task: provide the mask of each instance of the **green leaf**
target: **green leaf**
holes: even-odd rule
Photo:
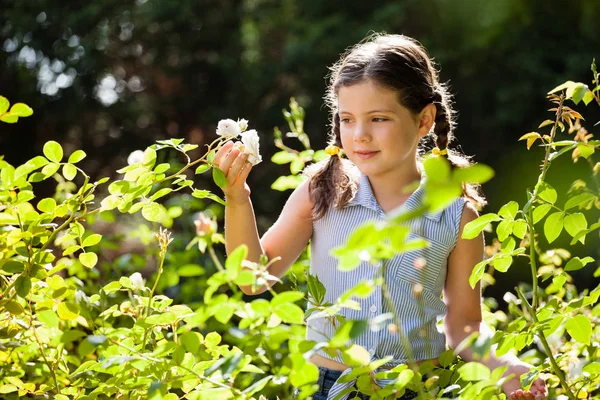
[[[214,182],[221,188],[224,188],[227,184],[227,180],[225,174],[221,170],[217,168],[213,168],[212,170],[212,174]]]
[[[594,261],[594,259],[590,257],[586,257],[582,259],[578,257],[573,257],[572,259],[568,261],[566,265],[564,270],[567,271],[575,271],[581,269],[586,265],[589,263]]]
[[[567,98],[571,98],[574,103],[577,104],[582,100],[588,90],[588,86],[582,83],[578,83],[574,85],[573,85],[568,88],[567,89],[566,94]]]
[[[245,245],[241,245],[235,249],[227,258],[225,264],[225,268],[231,273],[233,277],[237,276],[237,275],[241,269],[241,265],[244,260],[247,256],[248,252],[248,247]]]
[[[0,114],[4,114],[9,109],[10,103],[5,97],[1,96],[0,97]]]
[[[583,372],[589,374],[591,378],[592,379],[596,378],[600,373],[600,363],[595,361],[588,364],[583,367]]]
[[[369,365],[371,358],[370,354],[364,347],[354,344],[348,349],[342,352],[342,356],[346,364],[351,367],[356,367]]]
[[[64,176],[66,180],[71,181],[76,177],[77,173],[77,169],[74,165],[70,164],[65,164],[62,171]]]
[[[514,201],[510,201],[510,202],[501,207],[501,208],[498,213],[501,217],[509,219],[514,219],[516,216],[519,209],[519,205],[518,203]]]
[[[300,175],[290,175],[288,176],[281,176],[272,183],[271,188],[278,191],[284,191],[297,188],[305,179]]]
[[[173,323],[177,321],[177,318],[175,314],[170,312],[164,312],[166,313],[151,315],[143,321],[147,324],[152,325],[168,325]]]
[[[302,325],[304,318],[304,313],[302,309],[298,306],[294,304],[286,303],[288,304],[282,304],[274,308],[274,313],[283,321],[287,323],[296,324]]]
[[[489,262],[491,260],[484,260],[475,265],[475,266],[470,276],[469,281],[471,288],[475,288],[476,285],[483,276],[485,271],[485,267]]]
[[[585,344],[589,346],[592,333],[592,325],[588,318],[582,315],[579,315],[574,317],[567,320],[566,327],[567,332],[577,341]]]
[[[578,143],[577,147],[581,156],[586,159],[591,156],[595,152],[595,148],[593,145],[585,143]]]
[[[571,198],[566,202],[564,207],[565,211],[571,208],[573,208],[586,203],[593,201],[596,197],[594,194],[587,192],[586,193],[582,193]]]
[[[513,234],[517,237],[521,239],[523,239],[525,236],[527,232],[528,226],[526,221],[522,219],[518,219],[520,220],[516,220],[513,226]]]
[[[62,302],[58,305],[57,312],[59,317],[63,320],[74,320],[79,316],[80,310],[78,305],[74,303],[70,302]]]
[[[154,202],[144,206],[142,209],[142,214],[145,219],[151,222],[156,222],[160,220],[161,214],[161,208],[159,204]]]
[[[216,332],[211,332],[206,335],[204,343],[206,347],[210,349],[215,347],[219,345],[221,343],[222,337]]]
[[[76,150],[69,156],[68,161],[69,163],[74,164],[82,160],[86,157],[86,153],[82,150]]]
[[[45,177],[49,177],[53,175],[57,172],[60,167],[60,164],[56,163],[49,163],[42,168],[41,172]]]
[[[478,163],[465,168],[456,168],[453,172],[453,176],[452,180],[457,183],[483,183],[487,182],[493,178],[494,174],[494,170],[490,167],[484,164]]]
[[[547,239],[550,244],[559,236],[562,231],[563,227],[564,216],[564,212],[556,212],[548,216],[544,224],[544,232]]]
[[[6,300],[1,302],[0,303],[0,309],[4,309],[14,315],[18,315],[23,314],[25,310],[24,309],[20,303],[14,300]]]
[[[484,365],[477,362],[468,362],[461,366],[458,371],[462,379],[468,381],[473,381],[488,380],[491,374],[489,368]]]
[[[0,269],[1,269],[6,272],[14,274],[22,273],[24,271],[25,267],[24,263],[20,261],[9,260],[3,264],[1,264]]]
[[[98,259],[98,257],[95,253],[91,252],[86,252],[88,253],[83,253],[79,254],[79,259],[81,263],[85,266],[89,268],[93,268],[97,263]]]
[[[205,273],[204,269],[200,266],[195,264],[188,264],[181,266],[177,271],[178,275],[182,277],[191,277],[203,275]]]
[[[514,221],[511,219],[506,219],[501,221],[498,225],[496,229],[496,232],[500,241],[504,241],[512,232],[512,229],[514,225]]]
[[[271,301],[271,305],[274,307],[284,304],[289,303],[294,303],[304,298],[304,293],[297,291],[286,291],[288,292],[283,292],[276,295]]]
[[[170,188],[163,188],[159,190],[151,196],[150,201],[154,201],[159,198],[164,196],[172,192],[173,190]]]
[[[447,183],[450,179],[451,174],[451,170],[449,162],[445,158],[439,157],[428,157],[424,162],[424,166],[427,177],[434,182],[439,183]]]
[[[58,142],[54,141],[49,141],[44,144],[43,151],[44,155],[51,161],[58,163],[62,161],[63,155],[63,150],[61,146]]]
[[[33,110],[27,105],[23,103],[17,103],[12,106],[9,113],[18,117],[27,117],[33,115]]]
[[[0,386],[0,394],[6,394],[18,391],[18,387],[12,384],[4,384]]]
[[[101,241],[102,237],[102,235],[98,234],[91,234],[85,239],[84,240],[82,246],[85,247],[89,247],[97,244]]]
[[[564,227],[567,232],[573,237],[574,237],[580,232],[587,229],[588,225],[587,221],[584,214],[580,213],[575,213],[573,214],[568,214],[564,219]],[[585,241],[585,236],[583,236],[579,240],[583,245]]]
[[[317,382],[319,378],[319,372],[318,367],[314,364],[306,361],[302,354],[294,354],[289,357],[292,362],[292,368],[289,374],[289,378],[292,385],[296,387],[302,387],[302,386]]]
[[[466,224],[463,230],[462,238],[467,239],[472,239],[478,236],[484,228],[490,223],[496,221],[500,221],[501,219],[498,215],[493,213],[488,213],[490,214],[485,214],[470,222]]]
[[[16,123],[18,120],[18,116],[13,115],[9,113],[4,114],[0,115],[0,121],[7,123]]]
[[[550,185],[549,184],[545,182],[541,182],[538,186],[538,196],[542,199],[551,204],[555,203],[558,197],[556,190]]]
[[[496,255],[493,259],[493,265],[495,270],[502,272],[506,272],[509,268],[512,263],[513,259],[513,257],[507,254],[499,254],[501,255]]]
[[[37,208],[41,211],[47,213],[54,213],[54,212],[56,208],[56,201],[52,198],[46,198],[37,203]]]
[[[142,165],[148,169],[152,169],[154,166],[156,161],[157,155],[156,151],[153,149],[149,147],[144,151],[144,155]]]
[[[29,277],[25,276],[20,276],[15,282],[15,289],[17,293],[20,297],[25,298],[29,293],[31,289],[31,280]]]
[[[533,215],[533,222],[534,224],[538,222],[549,212],[552,207],[550,204],[543,204],[538,206],[534,209],[532,213]]]
[[[276,153],[272,156],[271,161],[276,164],[284,164],[289,163],[297,159],[299,157],[295,154],[284,150]]]
[[[199,165],[195,171],[195,174],[201,174],[211,169],[211,166],[208,164],[201,164],[200,167]]]

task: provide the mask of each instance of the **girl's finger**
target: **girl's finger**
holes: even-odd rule
[[[240,153],[240,149],[234,148],[219,162],[221,163],[217,164],[219,169],[224,172],[225,176],[227,177],[231,166]]]
[[[227,142],[219,149],[215,155],[213,162],[214,166],[219,166],[219,164],[224,157],[229,153],[233,145],[233,142],[229,141],[230,142]]]
[[[248,156],[244,153],[238,155],[232,164],[227,175],[227,184],[230,186],[237,182],[241,181],[240,180],[238,175],[243,167]]]
[[[246,180],[249,175],[250,171],[251,171],[253,166],[251,163],[247,162],[245,162],[244,165],[239,174],[238,179],[239,182],[246,182]]]

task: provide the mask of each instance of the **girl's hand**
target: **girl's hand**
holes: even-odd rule
[[[227,179],[227,184],[222,189],[228,203],[234,203],[241,204],[249,200],[250,193],[250,189],[246,182],[246,180],[252,168],[252,164],[246,162],[248,155],[243,153],[231,140],[223,145],[216,154],[213,162],[215,167],[220,169],[225,175]]]
[[[513,378],[503,384],[503,390],[510,400],[540,400],[547,399],[547,390],[545,382],[542,378],[538,378],[533,382],[529,391],[521,390],[520,376],[529,372],[531,365],[524,363],[519,364],[511,364],[505,374],[507,375],[514,374]]]

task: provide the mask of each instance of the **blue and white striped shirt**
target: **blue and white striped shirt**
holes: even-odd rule
[[[437,322],[446,312],[446,306],[441,297],[446,277],[447,259],[457,243],[459,226],[466,199],[461,197],[441,212],[425,214],[408,222],[411,232],[407,239],[425,238],[430,245],[426,248],[399,254],[387,261],[385,279],[400,326],[396,328],[402,331],[410,344],[412,359],[416,361],[437,358],[445,349],[446,344],[445,335],[437,329]],[[326,288],[325,302],[335,303],[338,297],[361,281],[375,279],[380,266],[364,262],[352,271],[342,272],[337,269],[338,260],[329,253],[331,249],[344,245],[353,231],[366,222],[385,219],[386,215],[377,202],[366,175],[361,175],[356,195],[346,206],[339,210],[332,207],[322,218],[314,222],[311,243],[310,273],[317,276]],[[374,360],[391,355],[394,359],[385,366],[392,366],[409,362],[411,358],[398,333],[388,329],[387,325],[394,321],[388,320],[380,330],[369,329],[355,339],[355,343],[367,349]],[[382,314],[391,312],[384,299],[382,289],[379,284],[369,297],[354,299],[360,304],[361,310],[342,308],[339,313],[349,320],[372,320]],[[328,318],[309,318],[306,338],[318,342],[328,341],[335,333],[335,328]],[[421,206],[424,198],[424,185],[426,177],[423,172],[420,185],[394,213],[414,211]],[[338,380],[329,393],[329,398],[333,398],[343,390],[354,385],[355,381],[340,384]],[[331,360],[330,355],[319,349],[316,353]],[[343,364],[341,354],[332,359]],[[350,373],[348,368],[341,376]]]

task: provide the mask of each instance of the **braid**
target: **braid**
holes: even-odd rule
[[[444,89],[435,89],[433,97],[433,102],[436,107],[436,113],[434,133],[436,146],[441,150],[447,149],[451,136],[453,128],[453,122],[451,118],[451,110],[448,105],[445,97],[442,91]]]
[[[340,209],[351,200],[355,193],[357,188],[356,180],[352,175],[350,171],[350,166],[338,155],[332,155],[325,163],[318,163],[315,167],[307,169],[306,173],[311,179],[309,186],[310,197],[313,204],[313,219],[317,220],[323,217],[329,209],[333,206]],[[339,114],[335,113],[333,119],[332,129],[330,133],[330,139],[328,144],[341,147],[340,124]]]

